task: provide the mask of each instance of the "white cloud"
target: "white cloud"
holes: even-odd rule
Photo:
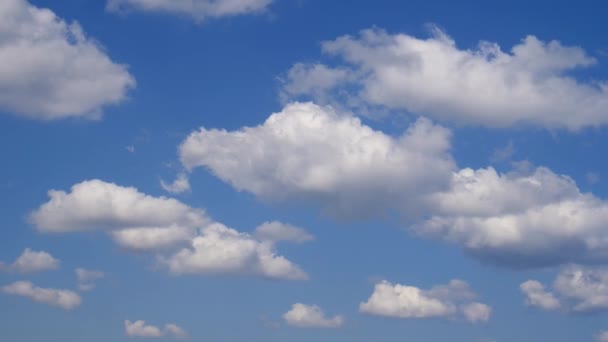
[[[267,9],[274,0],[108,0],[106,8],[110,11],[119,12],[131,10],[136,10],[150,12],[161,12],[189,16],[199,21],[209,18],[229,17],[239,15],[260,13]]]
[[[50,10],[36,7],[23,0],[3,0],[0,4],[0,90],[0,110],[35,119],[49,120],[73,117],[99,118],[103,107],[123,101],[127,95],[127,91],[135,86],[135,80],[129,73],[126,66],[114,63],[93,39],[87,38],[78,23],[68,23],[58,17]]]
[[[36,287],[31,282],[23,281],[19,281],[3,287],[2,291],[7,294],[27,297],[37,302],[62,308],[66,310],[71,310],[77,307],[81,304],[82,300],[81,298],[77,293],[70,290],[65,290],[45,288]]]
[[[22,273],[30,273],[58,269],[61,263],[50,254],[44,251],[34,251],[29,248],[26,248],[16,261],[10,265],[2,264],[0,266],[0,270],[12,271]]]
[[[487,321],[491,313],[490,307],[484,304],[472,301],[476,296],[470,289],[467,283],[460,280],[453,280],[448,284],[434,287],[429,290],[423,290],[417,287],[398,284],[392,284],[386,281],[379,282],[375,286],[374,291],[368,300],[360,304],[360,311],[368,314],[409,319],[416,318],[450,318],[462,314],[464,318],[471,322]]]
[[[475,302],[473,303],[467,304],[462,307],[462,312],[465,318],[470,322],[474,323],[483,322],[487,322],[491,315],[492,310],[488,305],[481,303]]]
[[[282,256],[276,254],[275,245],[276,240],[263,239],[231,229],[208,218],[203,210],[190,207],[174,199],[147,195],[131,187],[124,187],[98,180],[91,180],[74,185],[69,193],[56,190],[49,191],[50,200],[31,213],[30,219],[40,231],[58,233],[100,230],[106,230],[117,244],[130,249],[155,253],[161,264],[174,274],[193,273],[243,274],[278,279],[306,279],[307,275],[299,267]],[[282,240],[297,238],[288,234],[303,234],[297,228],[285,225],[272,233],[283,233]],[[301,239],[307,236],[296,236]]]
[[[597,62],[579,47],[565,46],[557,41],[544,42],[533,36],[528,36],[508,51],[504,51],[495,43],[482,41],[473,49],[461,48],[443,32],[434,27],[432,38],[421,39],[405,34],[391,34],[379,29],[364,30],[358,37],[345,36],[323,43],[323,53],[343,59],[343,64],[335,69],[318,64],[310,66],[297,64],[287,74],[284,93],[296,96],[306,93],[320,100],[333,96],[343,101],[353,97],[370,105],[403,110],[445,121],[494,127],[506,127],[518,124],[530,124],[553,128],[563,127],[574,130],[587,126],[603,125],[608,122],[604,108],[608,107],[608,83],[604,81],[579,81],[569,74],[578,69],[593,66]],[[322,91],[332,87],[334,91]]]
[[[153,197],[142,193],[131,187],[124,187],[98,180],[90,180],[74,185],[69,193],[63,191],[53,190],[49,191],[50,200],[31,214],[30,219],[40,231],[55,233],[72,232],[103,229],[111,232],[112,237],[121,245],[128,248],[144,250],[149,249],[158,249],[170,247],[176,244],[186,242],[196,234],[196,228],[206,224],[209,220],[202,210],[192,208],[174,199],[163,197]]]
[[[345,321],[344,316],[337,315],[331,318],[327,318],[321,308],[316,305],[306,305],[301,303],[297,303],[292,305],[291,311],[286,312],[283,316],[284,319],[289,325],[302,328],[337,328],[343,325]]]
[[[311,103],[295,103],[286,106],[281,112],[272,115],[260,126],[248,127],[232,132],[204,128],[191,134],[180,146],[180,159],[186,168],[204,167],[238,190],[245,190],[267,200],[317,201],[332,215],[347,217],[363,217],[383,212],[389,208],[409,206],[411,211],[419,202],[418,197],[447,186],[455,165],[448,153],[450,132],[423,119],[419,120],[400,136],[392,137],[362,124],[358,118],[334,112],[331,108],[318,106]]]
[[[277,221],[273,221],[271,222],[266,222],[258,226],[255,231],[255,236],[260,239],[274,242],[285,241],[299,243],[307,242],[314,240],[314,236],[305,231],[304,229]]]
[[[166,324],[164,328],[162,329],[156,326],[146,324],[145,321],[140,320],[133,322],[126,320],[124,322],[125,330],[125,334],[130,337],[153,338],[159,338],[165,336],[171,336],[177,338],[183,338],[187,337],[187,333],[180,327],[174,324]]]
[[[185,173],[180,173],[174,181],[173,183],[167,183],[163,180],[161,180],[161,187],[166,191],[173,194],[176,194],[190,191],[190,185],[188,177]]]
[[[532,280],[528,280],[520,285],[520,288],[526,297],[525,301],[526,305],[537,307],[547,311],[561,309],[561,302],[557,299],[553,293],[546,291],[544,285],[537,281]]]
[[[428,220],[417,225],[414,230],[425,236],[443,239],[460,245],[469,253],[481,260],[511,267],[527,267],[552,266],[572,262],[583,263],[608,262],[608,233],[604,228],[608,222],[608,203],[590,194],[582,193],[571,178],[556,174],[545,168],[538,168],[530,172],[517,171],[500,175],[492,167],[478,170],[464,169],[454,175],[451,190],[430,195],[429,205],[432,209],[432,215]]]
[[[77,268],[75,271],[77,277],[78,287],[80,291],[89,291],[95,288],[95,281],[105,277],[104,273],[100,271],[83,269],[84,268]]]
[[[586,313],[603,312],[608,311],[608,269],[601,267],[586,267],[578,265],[570,265],[563,268],[558,274],[552,286],[553,292],[545,291],[543,285],[536,281],[531,280],[527,281],[521,285],[521,289],[527,297],[525,302],[529,305],[535,306],[544,310],[552,310],[561,309],[566,312],[579,313]]]
[[[307,275],[299,267],[283,257],[276,254],[273,243],[259,240],[248,234],[242,233],[218,223],[213,223],[202,229],[199,236],[194,238],[190,248],[185,248],[167,258],[161,258],[161,263],[165,265],[169,271],[175,274],[191,274],[196,273],[243,274],[256,275],[268,278],[294,280],[300,280],[307,279]]]

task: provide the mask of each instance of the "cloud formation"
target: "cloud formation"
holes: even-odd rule
[[[414,230],[423,236],[442,239],[459,245],[472,255],[484,261],[515,268],[554,266],[571,262],[580,263],[608,262],[608,234],[604,228],[608,223],[608,203],[590,194],[581,192],[571,178],[556,174],[547,168],[539,167],[530,172],[519,170],[500,175],[492,167],[483,169],[463,169],[454,174],[450,190],[433,194],[428,201],[433,212],[429,219],[417,225]]]
[[[552,291],[545,290],[544,285],[537,281],[531,280],[522,283],[520,287],[525,296],[525,303],[528,305],[548,311],[560,310],[564,312],[577,313],[587,313],[604,312],[608,311],[608,270],[604,267],[588,267],[577,265],[570,265],[563,268],[558,274],[552,285]]]
[[[534,36],[528,36],[509,50],[504,52],[497,43],[482,41],[474,49],[459,48],[455,41],[444,32],[434,27],[430,38],[422,39],[402,33],[390,34],[380,29],[363,30],[358,36],[344,36],[322,43],[324,54],[342,59],[343,64],[334,68],[318,63],[310,65],[298,63],[284,76],[283,98],[297,98],[306,95],[320,101],[348,107],[366,105],[406,111],[444,121],[493,127],[508,127],[519,124],[576,130],[583,127],[605,125],[608,121],[608,116],[604,110],[608,105],[608,85],[606,81],[579,81],[571,74],[579,69],[593,66],[598,62],[579,47],[562,45],[559,41],[543,41]]]
[[[101,279],[105,277],[105,275],[102,271],[89,270],[82,268],[77,268],[75,271],[77,278],[78,289],[81,291],[89,291],[95,288],[95,280]]]
[[[417,120],[399,137],[392,137],[365,125],[357,118],[340,114],[327,107],[323,107],[310,103],[294,103],[286,106],[281,112],[273,114],[261,125],[230,132],[223,130],[203,128],[193,133],[181,144],[179,151],[182,164],[188,169],[204,167],[238,190],[248,191],[265,200],[274,201],[286,200],[317,202],[332,215],[351,218],[362,217],[382,213],[389,209],[394,209],[415,210],[420,196],[447,186],[455,165],[448,153],[450,132],[424,119]]]
[[[145,321],[139,320],[132,322],[127,320],[124,321],[125,333],[128,337],[151,338],[159,338],[164,336],[168,336],[176,338],[185,338],[189,335],[180,327],[174,324],[166,324],[162,329],[156,326],[146,324]]]
[[[34,251],[27,247],[17,259],[17,260],[10,265],[0,263],[0,270],[11,271],[21,273],[30,273],[58,269],[60,266],[60,261],[56,259],[50,254],[44,251]]]
[[[71,310],[81,305],[82,300],[81,298],[76,292],[69,290],[36,287],[35,285],[27,281],[19,281],[12,284],[2,287],[2,291],[7,294],[20,296],[29,298],[33,301],[61,308],[67,310]]]
[[[70,192],[54,190],[49,191],[50,200],[30,214],[30,220],[41,232],[62,233],[98,230],[107,231],[116,243],[126,248],[155,253],[160,264],[173,274],[242,274],[277,279],[302,280],[308,276],[298,266],[276,252],[276,242],[282,240],[307,239],[310,235],[303,230],[280,222],[267,223],[262,232],[266,237],[261,238],[229,228],[220,223],[212,221],[203,210],[190,207],[174,199],[147,195],[131,187],[124,187],[99,180],[90,180],[73,185]]]
[[[183,15],[191,17],[198,21],[210,18],[230,17],[240,15],[262,13],[274,0],[108,0],[106,7],[108,11],[117,12],[121,12],[133,10],[148,12],[159,12],[179,15]]]
[[[291,225],[276,221],[266,222],[258,226],[255,230],[254,235],[261,240],[275,242],[285,241],[289,242],[300,243],[308,242],[314,240],[314,236],[309,233],[304,229]]]
[[[167,183],[163,180],[161,180],[161,187],[166,191],[173,194],[177,194],[186,192],[190,191],[190,185],[188,177],[186,173],[180,173],[175,180],[171,183]]]
[[[203,210],[192,208],[174,199],[146,195],[131,187],[125,187],[99,180],[89,180],[74,185],[69,193],[57,190],[49,191],[50,200],[41,206],[29,216],[31,221],[41,232],[58,233],[98,230],[107,230],[117,243],[124,247],[139,250],[151,250],[171,247],[186,242],[196,234],[196,228],[205,225],[209,220]]]
[[[326,317],[322,309],[316,305],[306,305],[301,303],[297,303],[292,305],[291,309],[282,316],[288,325],[301,328],[337,328],[343,325],[345,321],[344,317],[340,315],[337,315],[331,318]]]
[[[488,305],[473,301],[478,296],[471,291],[469,286],[466,282],[459,280],[453,280],[446,285],[440,285],[427,290],[412,286],[391,283],[383,281],[375,285],[374,291],[368,300],[360,304],[359,308],[361,312],[374,315],[407,319],[422,318],[452,318],[460,315],[470,322],[475,323],[488,321],[491,314],[491,309]]]
[[[127,97],[127,92],[135,86],[135,81],[124,65],[113,62],[103,49],[92,39],[88,38],[78,23],[68,23],[55,15],[51,10],[36,7],[23,0],[3,0],[0,4],[0,87],[0,110],[33,119],[50,120],[72,117],[80,117],[95,119],[100,117],[104,106],[120,103]]]
[[[178,274],[208,273],[256,275],[272,279],[303,280],[308,278],[307,274],[296,265],[285,258],[276,254],[273,243],[259,240],[248,234],[242,233],[216,222],[200,230],[200,235],[194,238],[189,248],[185,248],[166,258],[161,258],[161,264],[165,265],[171,273]]]

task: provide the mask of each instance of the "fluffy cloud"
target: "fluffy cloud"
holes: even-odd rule
[[[545,168],[538,168],[531,172],[519,170],[500,175],[492,167],[478,170],[464,169],[454,175],[451,190],[430,195],[430,205],[433,209],[433,215],[427,220],[417,225],[414,229],[424,236],[443,239],[460,245],[469,253],[485,261],[511,267],[527,267],[550,266],[572,262],[583,263],[608,262],[608,233],[604,228],[608,223],[608,203],[590,194],[582,193],[571,178],[556,174]]]
[[[553,292],[546,291],[543,285],[536,281],[530,280],[525,282],[520,286],[526,297],[526,304],[540,308],[544,310],[554,310],[561,309],[566,312],[583,313],[604,312],[608,310],[608,269],[601,267],[587,267],[576,265],[570,265],[562,269],[557,276],[552,286]]]
[[[307,275],[299,267],[283,257],[276,254],[273,243],[259,240],[248,234],[242,233],[218,223],[209,225],[201,230],[200,235],[193,239],[190,248],[185,248],[167,258],[161,258],[161,262],[174,274],[208,273],[233,274],[247,274],[276,279],[299,280],[307,279]]]
[[[75,271],[77,277],[78,287],[80,291],[89,291],[95,288],[95,281],[104,277],[106,275],[102,272],[93,270],[89,270],[81,268],[77,268]]]
[[[62,308],[66,310],[71,310],[77,307],[81,304],[82,300],[80,296],[77,293],[70,290],[65,290],[45,288],[36,287],[31,282],[23,281],[19,281],[9,285],[2,287],[2,291],[7,294],[27,297],[37,302]]]
[[[337,328],[343,325],[345,321],[344,317],[339,315],[332,318],[327,318],[321,308],[315,305],[306,305],[301,303],[297,303],[292,306],[290,311],[286,312],[283,316],[284,319],[289,325],[303,328]]]
[[[307,242],[314,240],[314,236],[305,231],[304,229],[280,222],[276,221],[266,222],[258,226],[255,231],[255,236],[262,240],[273,241],[273,242],[284,241],[299,243]]]
[[[52,11],[36,7],[23,0],[3,0],[0,4],[0,72],[0,110],[36,119],[48,120],[75,117],[99,118],[103,106],[118,103],[126,98],[127,91],[135,86],[135,80],[128,72],[126,66],[114,63],[92,39],[87,38],[78,23],[68,23],[57,17]]]
[[[467,283],[460,280],[453,280],[448,284],[434,287],[429,290],[423,290],[417,287],[391,283],[383,281],[375,285],[374,291],[368,300],[360,304],[360,311],[368,314],[409,319],[416,318],[449,318],[462,314],[469,322],[484,322],[490,319],[491,310],[488,305],[472,301],[477,297],[470,289]]]
[[[26,248],[16,261],[10,265],[0,264],[0,270],[15,271],[13,272],[26,273],[37,272],[49,270],[54,270],[59,268],[60,264],[59,260],[55,259],[51,254],[43,251],[33,251],[29,248]]]
[[[161,180],[161,187],[166,191],[173,194],[176,194],[190,191],[190,185],[188,177],[185,173],[180,173],[173,183],[167,183],[163,180]]]
[[[538,307],[542,309],[547,311],[556,310],[561,308],[561,304],[559,300],[555,297],[553,293],[546,291],[544,285],[537,281],[532,280],[528,280],[520,285],[520,289],[524,294],[526,298],[525,301],[526,305],[531,306]]]
[[[244,128],[233,132],[203,128],[191,134],[180,146],[180,158],[184,166],[190,169],[201,166],[207,168],[217,176],[237,189],[248,191],[266,200],[313,200],[321,203],[324,208],[332,214],[345,217],[363,217],[378,213],[397,206],[412,210],[419,202],[418,197],[429,192],[441,189],[448,184],[454,164],[448,153],[450,134],[448,130],[434,125],[427,120],[421,119],[411,125],[408,130],[398,137],[392,137],[363,125],[359,119],[334,112],[331,108],[318,106],[311,103],[295,103],[286,106],[281,112],[272,115],[260,126]]]
[[[186,242],[195,235],[197,227],[204,226],[209,220],[203,211],[192,208],[174,199],[163,197],[153,197],[142,193],[131,187],[124,187],[98,180],[90,180],[74,185],[69,193],[63,191],[53,190],[49,191],[50,200],[31,214],[30,219],[40,231],[53,233],[74,232],[101,229],[110,231],[113,238],[121,245],[128,248],[144,250],[166,248],[182,242]]]
[[[442,120],[466,124],[506,127],[518,124],[529,124],[555,128],[565,127],[574,130],[587,126],[603,125],[608,121],[604,108],[608,107],[608,85],[607,81],[591,82],[579,81],[568,73],[596,64],[596,60],[579,47],[565,46],[557,41],[544,42],[533,36],[528,36],[508,51],[503,51],[498,44],[482,41],[475,49],[462,49],[445,33],[435,28],[431,38],[421,39],[405,34],[391,34],[379,29],[364,30],[358,37],[345,36],[323,43],[323,53],[343,59],[344,65],[334,69],[320,64],[310,66],[297,64],[286,74],[283,93],[295,97],[304,93],[322,101],[333,96],[337,102],[362,102],[391,109],[400,109]]]
[[[30,219],[40,231],[53,233],[87,231],[101,229],[108,231],[117,244],[131,249],[154,252],[161,264],[174,274],[208,273],[253,275],[276,279],[306,279],[307,275],[297,266],[282,256],[276,254],[275,245],[276,240],[307,239],[304,230],[278,222],[267,223],[273,227],[261,229],[268,235],[277,234],[273,239],[261,238],[229,228],[208,218],[202,210],[190,207],[174,199],[146,195],[131,187],[124,187],[98,180],[91,180],[74,185],[69,193],[56,190],[49,191],[50,200],[31,213]]]
[[[163,329],[156,326],[146,324],[145,321],[140,320],[133,322],[126,320],[124,322],[125,330],[125,334],[130,337],[153,338],[157,338],[165,336],[171,336],[177,338],[183,338],[187,337],[187,333],[180,327],[174,324],[166,324]]]
[[[215,18],[258,13],[263,12],[274,0],[108,0],[106,8],[110,11],[114,11],[137,10],[149,12],[162,12],[174,14],[190,16],[199,21],[209,18]]]

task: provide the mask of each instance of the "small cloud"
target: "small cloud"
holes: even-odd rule
[[[145,321],[141,320],[133,322],[126,320],[124,322],[125,330],[125,334],[130,337],[151,338],[157,338],[165,336],[170,336],[176,338],[186,338],[187,334],[182,328],[174,324],[170,323],[165,325],[163,329],[153,325],[148,325]]]
[[[267,240],[273,242],[286,241],[298,243],[308,242],[314,240],[314,236],[305,231],[304,229],[294,226],[276,221],[266,222],[258,226],[255,231],[255,236],[262,240]]]
[[[5,286],[1,288],[2,292],[11,295],[15,295],[29,298],[33,301],[61,308],[67,310],[71,310],[77,307],[81,304],[82,300],[80,296],[76,292],[69,290],[36,287],[35,285],[27,281],[19,281],[9,285]]]
[[[95,280],[103,278],[106,275],[102,272],[93,270],[89,270],[81,268],[76,268],[75,272],[77,276],[78,283],[78,287],[80,291],[89,291],[95,288]]]
[[[135,153],[136,149],[134,145],[129,145],[125,147],[126,150],[131,153]]]
[[[16,261],[10,265],[0,262],[0,271],[12,271],[20,273],[30,273],[58,269],[60,266],[60,261],[56,259],[50,254],[44,251],[34,251],[29,248],[26,248]]]
[[[513,157],[515,153],[515,147],[513,141],[509,141],[507,145],[501,148],[497,148],[495,149],[491,158],[491,161],[496,162],[504,162],[512,160]]]
[[[167,183],[163,180],[160,181],[162,188],[166,191],[173,194],[177,194],[185,192],[189,192],[191,189],[188,177],[185,173],[180,173],[174,181],[173,183]]]
[[[345,321],[344,317],[339,315],[335,316],[332,318],[327,318],[321,308],[315,305],[306,305],[301,303],[297,303],[292,306],[291,310],[283,315],[284,319],[289,325],[302,328],[337,328],[343,325]]]

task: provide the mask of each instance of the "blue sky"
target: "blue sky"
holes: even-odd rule
[[[608,341],[608,229],[608,163],[602,158],[608,146],[608,27],[604,18],[608,7],[600,1],[485,2],[411,1],[352,1],[344,3],[315,0],[172,1],[128,0],[9,0],[0,5],[0,151],[4,161],[0,170],[0,208],[3,218],[0,241],[0,336],[9,341],[128,341],[133,339],[211,341],[513,341]]]

